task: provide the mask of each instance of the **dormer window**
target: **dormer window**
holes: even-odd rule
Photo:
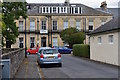
[[[61,13],[63,13],[63,7],[61,7]]]
[[[56,7],[53,7],[53,13],[56,13]]]
[[[45,7],[43,7],[43,13],[45,13]]]
[[[49,10],[49,9],[50,8],[46,7],[46,11],[48,14]]]
[[[67,7],[60,7],[59,10],[60,13],[67,13]]]
[[[42,7],[42,13],[50,13],[50,7]]]
[[[74,7],[74,14],[79,14],[79,7]]]
[[[78,8],[76,6],[75,11],[75,13],[78,13]]]

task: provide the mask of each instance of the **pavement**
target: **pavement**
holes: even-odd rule
[[[114,66],[103,64],[88,60],[73,56],[69,55],[67,55],[63,54],[62,57],[62,67],[58,67],[57,65],[47,65],[42,68],[40,68],[40,67],[37,63],[37,56],[35,55],[29,55],[27,59],[24,60],[19,69],[15,77],[16,78],[43,78],[41,79],[50,78],[118,78],[118,68]],[[106,79],[105,79],[103,80],[108,80]]]
[[[40,69],[37,63],[37,59],[36,61],[37,56],[35,55],[28,55],[28,57],[23,61],[16,74],[14,78],[41,78]]]

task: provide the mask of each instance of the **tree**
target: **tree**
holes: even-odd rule
[[[78,29],[74,28],[68,28],[66,29],[62,31],[61,30],[60,36],[63,41],[68,44],[69,44],[69,47],[72,47],[73,44],[82,44],[85,38],[85,33],[84,32],[80,32]]]
[[[65,42],[68,42],[71,35],[75,33],[76,33],[80,32],[75,28],[74,28],[70,27],[72,28],[68,28],[66,29],[61,31],[60,35],[61,39]]]
[[[14,44],[16,42],[16,38],[17,38],[19,34],[18,31],[18,27],[17,29],[15,20],[18,20],[20,16],[22,16],[26,18],[27,17],[26,14],[27,10],[26,6],[26,2],[3,2],[2,5],[2,12],[4,17],[2,17],[2,19],[4,22],[6,26],[3,30],[2,28],[2,34],[4,39],[5,37],[6,43],[6,48],[11,48],[11,44]]]
[[[83,44],[85,39],[85,33],[83,32],[77,32],[79,33],[75,33],[71,35],[68,42],[70,46],[73,46],[73,44]]]

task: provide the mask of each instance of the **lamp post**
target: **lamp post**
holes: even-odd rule
[[[27,58],[27,54],[26,49],[27,51],[26,42],[26,17],[25,19],[25,58]]]
[[[25,58],[27,58],[27,54],[26,49],[27,51],[27,47],[26,42],[27,44],[26,38],[27,34],[26,36],[26,20],[27,16],[24,17],[25,21]],[[27,6],[27,9],[31,9],[30,6],[31,5]]]

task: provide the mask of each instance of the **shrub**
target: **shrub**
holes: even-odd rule
[[[90,45],[84,44],[76,44],[74,45],[73,46],[73,55],[87,58],[90,58]]]
[[[49,44],[49,47],[52,47],[52,44]]]

